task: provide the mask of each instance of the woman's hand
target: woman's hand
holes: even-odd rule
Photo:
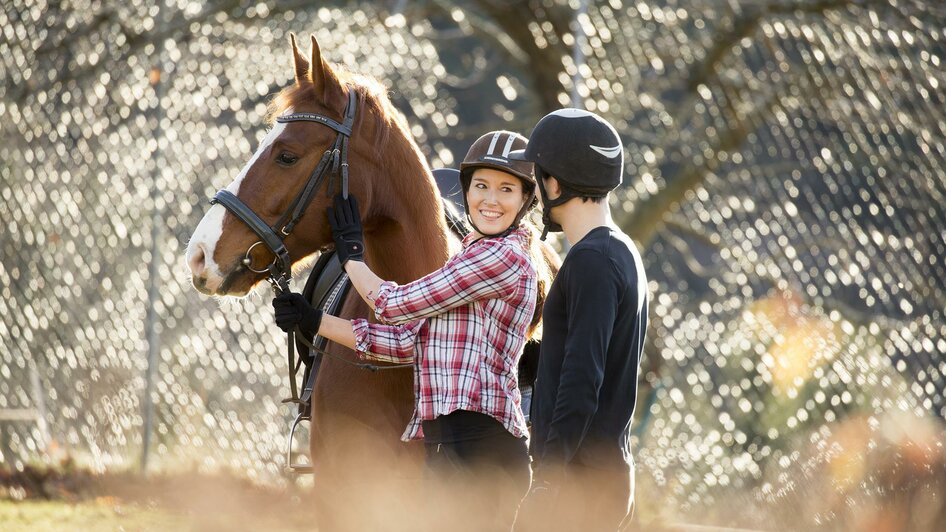
[[[275,297],[272,302],[275,313],[275,321],[278,327],[287,333],[292,331],[298,326],[300,331],[307,340],[311,341],[318,332],[323,316],[322,310],[312,307],[301,294],[290,292],[284,292]]]
[[[327,211],[328,220],[332,230],[332,236],[335,243],[337,257],[343,268],[349,260],[363,262],[364,246],[363,230],[357,200],[353,194],[346,199],[339,194],[334,197],[334,208],[330,207]]]
[[[374,305],[382,280],[370,270],[364,262],[364,241],[363,230],[357,201],[354,195],[349,195],[347,200],[340,193],[334,197],[334,208],[327,209],[327,214],[336,248],[336,254],[340,263],[348,274],[351,281],[356,290],[365,302],[374,310]]]

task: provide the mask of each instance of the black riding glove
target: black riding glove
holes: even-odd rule
[[[273,299],[273,305],[275,312],[275,321],[278,327],[286,332],[292,332],[297,325],[305,338],[310,342],[318,331],[323,314],[322,310],[312,307],[301,294],[290,292],[284,292]]]
[[[347,200],[340,194],[334,198],[334,207],[327,210],[328,218],[336,248],[336,252],[339,262],[343,266],[350,260],[363,262],[364,244],[363,230],[357,201],[353,195],[349,195]]]

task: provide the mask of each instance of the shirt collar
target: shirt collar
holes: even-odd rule
[[[475,231],[472,231],[462,239],[462,247],[465,248],[471,244],[484,238],[499,238],[497,237],[477,237]],[[521,222],[520,225],[506,236],[501,238],[507,238],[515,236],[521,239],[524,234],[529,230]]]

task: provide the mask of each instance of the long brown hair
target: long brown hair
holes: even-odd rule
[[[541,340],[542,334],[542,310],[551,284],[561,264],[560,258],[552,247],[540,239],[540,232],[528,215],[523,218],[522,223],[528,230],[527,248],[535,268],[537,276],[537,291],[535,312],[527,332],[528,341]]]

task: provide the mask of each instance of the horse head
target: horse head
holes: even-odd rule
[[[325,213],[334,195],[345,187],[359,198],[363,218],[370,219],[369,213],[384,214],[388,209],[374,198],[391,196],[388,183],[373,178],[402,158],[388,143],[391,130],[405,127],[379,84],[372,80],[337,70],[324,61],[317,40],[312,36],[310,57],[303,57],[291,35],[295,82],[277,94],[270,105],[271,128],[249,161],[230,184],[215,196],[214,202],[196,228],[187,248],[186,257],[195,288],[206,294],[241,296],[272,274],[274,265],[290,266],[332,243]],[[266,239],[248,218],[253,218],[271,238]],[[274,248],[273,241],[284,244],[284,257]],[[420,159],[419,173],[428,172],[421,157],[406,157]]]

